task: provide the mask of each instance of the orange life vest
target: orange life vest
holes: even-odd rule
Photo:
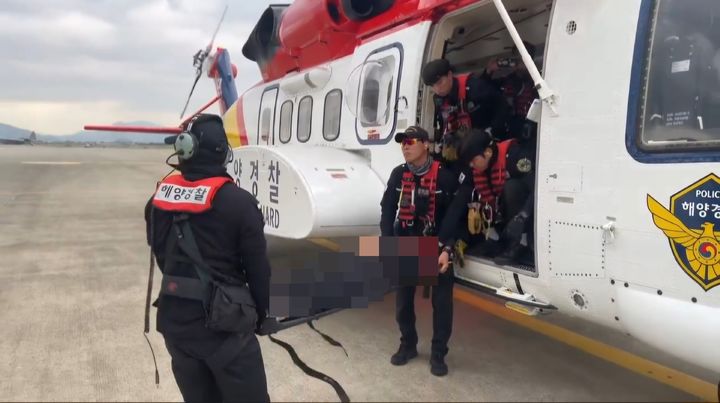
[[[440,108],[440,112],[443,122],[443,135],[451,134],[462,128],[471,128],[472,124],[470,116],[467,112],[466,102],[467,90],[467,81],[471,73],[470,73],[456,75],[455,77],[458,81],[458,93],[457,97],[458,101],[458,105],[452,105],[450,102],[450,96],[445,96],[443,102]]]
[[[177,212],[200,213],[207,211],[211,208],[213,199],[218,190],[227,182],[233,182],[229,177],[215,177],[203,179],[196,181],[189,181],[183,178],[182,175],[173,175],[162,181],[158,186],[152,201],[153,205],[161,210]]]
[[[489,204],[493,209],[497,209],[497,202],[507,178],[506,163],[507,152],[514,139],[503,141],[497,144],[497,159],[492,167],[488,167],[489,173],[486,171],[481,172],[473,168],[474,195],[477,195],[477,200],[485,204]]]

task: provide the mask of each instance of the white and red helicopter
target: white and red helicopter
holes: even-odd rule
[[[720,198],[720,1],[706,0],[296,0],[290,5],[272,5],[263,13],[243,49],[243,55],[258,64],[263,80],[238,96],[234,81],[236,71],[226,49],[209,47],[196,55],[196,67],[214,80],[218,96],[200,110],[218,101],[235,159],[228,169],[238,185],[256,195],[266,219],[266,234],[289,239],[378,235],[381,197],[390,171],[404,160],[392,137],[412,124],[433,127],[433,95],[420,79],[421,67],[429,60],[445,56],[460,72],[482,71],[492,57],[507,57],[516,46],[535,83],[540,97],[535,205],[534,265],[500,266],[480,256],[467,256],[464,268],[455,268],[458,281],[506,300],[530,314],[552,309],[615,329],[720,375]],[[86,126],[90,129],[179,133],[181,128],[161,128]],[[533,61],[521,41],[535,44],[540,55]]]

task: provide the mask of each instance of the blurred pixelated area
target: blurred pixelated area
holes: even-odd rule
[[[437,284],[439,246],[437,237],[376,237],[346,238],[336,252],[315,246],[311,252],[304,248],[302,259],[297,258],[300,254],[273,260],[270,294],[270,316],[281,317],[293,317],[311,315],[331,309],[366,308],[372,302],[381,301],[385,295],[399,286],[432,286]]]

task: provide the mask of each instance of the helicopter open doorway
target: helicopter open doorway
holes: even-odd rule
[[[431,37],[426,50],[425,62],[438,58],[446,58],[454,68],[454,74],[470,73],[482,75],[491,60],[498,60],[507,62],[490,76],[493,81],[498,82],[511,73],[516,63],[522,63],[522,59],[513,52],[514,42],[495,6],[490,2],[466,8],[447,15],[432,27]],[[521,38],[535,47],[534,64],[541,70],[553,4],[553,0],[518,0],[504,2],[508,13]],[[492,258],[479,254],[476,247],[466,250],[465,258],[473,262],[502,268],[511,272],[537,277],[538,273],[536,267],[535,241],[533,235],[528,233],[524,254],[515,264],[502,266],[495,265]],[[434,110],[433,95],[429,87],[424,86],[421,90],[422,100],[420,104],[420,120],[425,127],[434,127]],[[540,164],[538,149],[535,161]],[[463,277],[461,267],[458,276]]]

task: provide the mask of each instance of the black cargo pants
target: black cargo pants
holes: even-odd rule
[[[244,401],[269,402],[264,365],[258,340],[252,332],[247,334],[232,334],[222,341],[184,340],[165,339],[166,346],[172,358],[172,369],[178,386],[185,402],[231,402]]]
[[[431,348],[432,353],[444,357],[448,352],[448,343],[452,332],[453,314],[453,296],[454,274],[453,268],[451,265],[446,272],[438,275],[438,284],[432,287],[433,327],[433,334]],[[415,347],[418,342],[418,337],[415,324],[416,320],[414,303],[416,286],[402,286],[397,289],[396,296],[396,319],[401,332],[401,344],[410,347]]]

